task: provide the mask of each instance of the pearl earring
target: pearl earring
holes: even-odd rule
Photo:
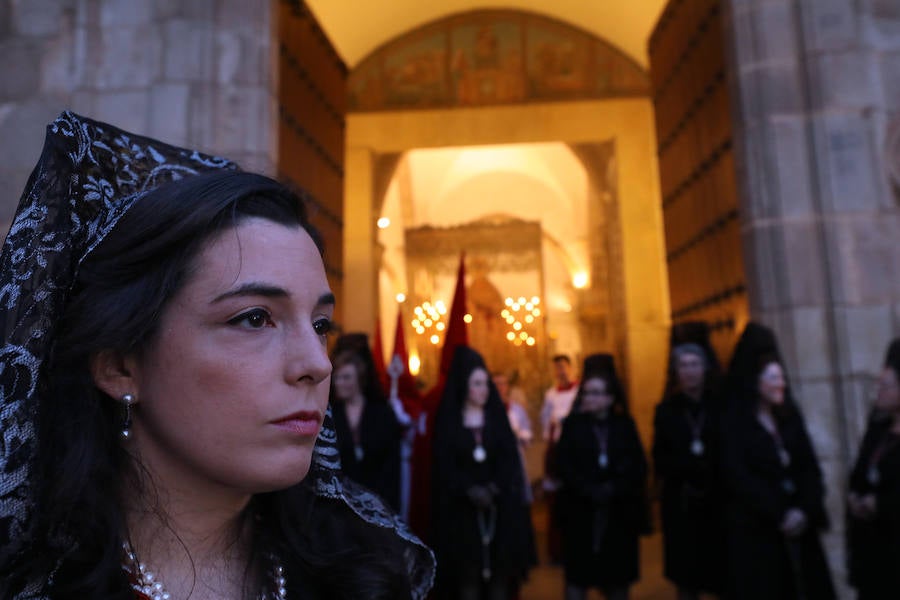
[[[127,442],[131,436],[131,427],[132,423],[131,412],[131,407],[136,401],[134,395],[127,393],[121,397],[121,401],[124,405],[125,409],[125,414],[121,434],[121,438]]]

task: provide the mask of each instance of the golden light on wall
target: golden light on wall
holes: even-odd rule
[[[504,302],[506,307],[501,312],[500,316],[506,323],[509,329],[505,336],[508,341],[516,346],[526,345],[533,346],[537,343],[533,332],[537,332],[537,323],[542,313],[540,307],[540,297],[534,296],[529,299],[523,296],[518,298],[507,297]]]

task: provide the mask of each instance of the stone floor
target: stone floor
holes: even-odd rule
[[[563,582],[562,567],[549,565],[546,552],[547,526],[547,513],[545,505],[539,503],[534,506],[533,517],[541,565],[532,570],[529,580],[521,591],[519,600],[554,600],[562,598]],[[659,533],[642,539],[641,552],[641,579],[631,590],[631,600],[675,600],[675,588],[662,577],[662,558],[661,537]],[[597,591],[592,591],[591,600],[604,597]]]

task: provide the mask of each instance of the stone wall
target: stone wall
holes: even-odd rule
[[[0,101],[0,234],[6,231],[25,183],[41,151],[45,126],[64,108],[175,144],[191,146],[234,159],[247,169],[275,173],[277,106],[272,27],[272,3],[235,0],[0,0]]]
[[[900,332],[900,201],[897,194],[900,181],[900,4],[894,0],[728,0],[724,17],[731,47],[731,79],[741,200],[741,219],[752,317],[775,328],[818,454],[825,471],[832,530],[823,537],[842,597],[849,597],[844,573],[843,510],[847,470],[855,458],[870,401],[865,395],[874,374],[878,373],[888,341]]]

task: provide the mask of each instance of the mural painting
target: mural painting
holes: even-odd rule
[[[646,72],[624,54],[604,41],[583,30],[550,18],[517,11],[474,11],[433,22],[400,37],[373,52],[354,69],[349,78],[349,110],[365,111],[507,104],[534,101],[589,99],[622,96],[648,96],[649,82]]]

